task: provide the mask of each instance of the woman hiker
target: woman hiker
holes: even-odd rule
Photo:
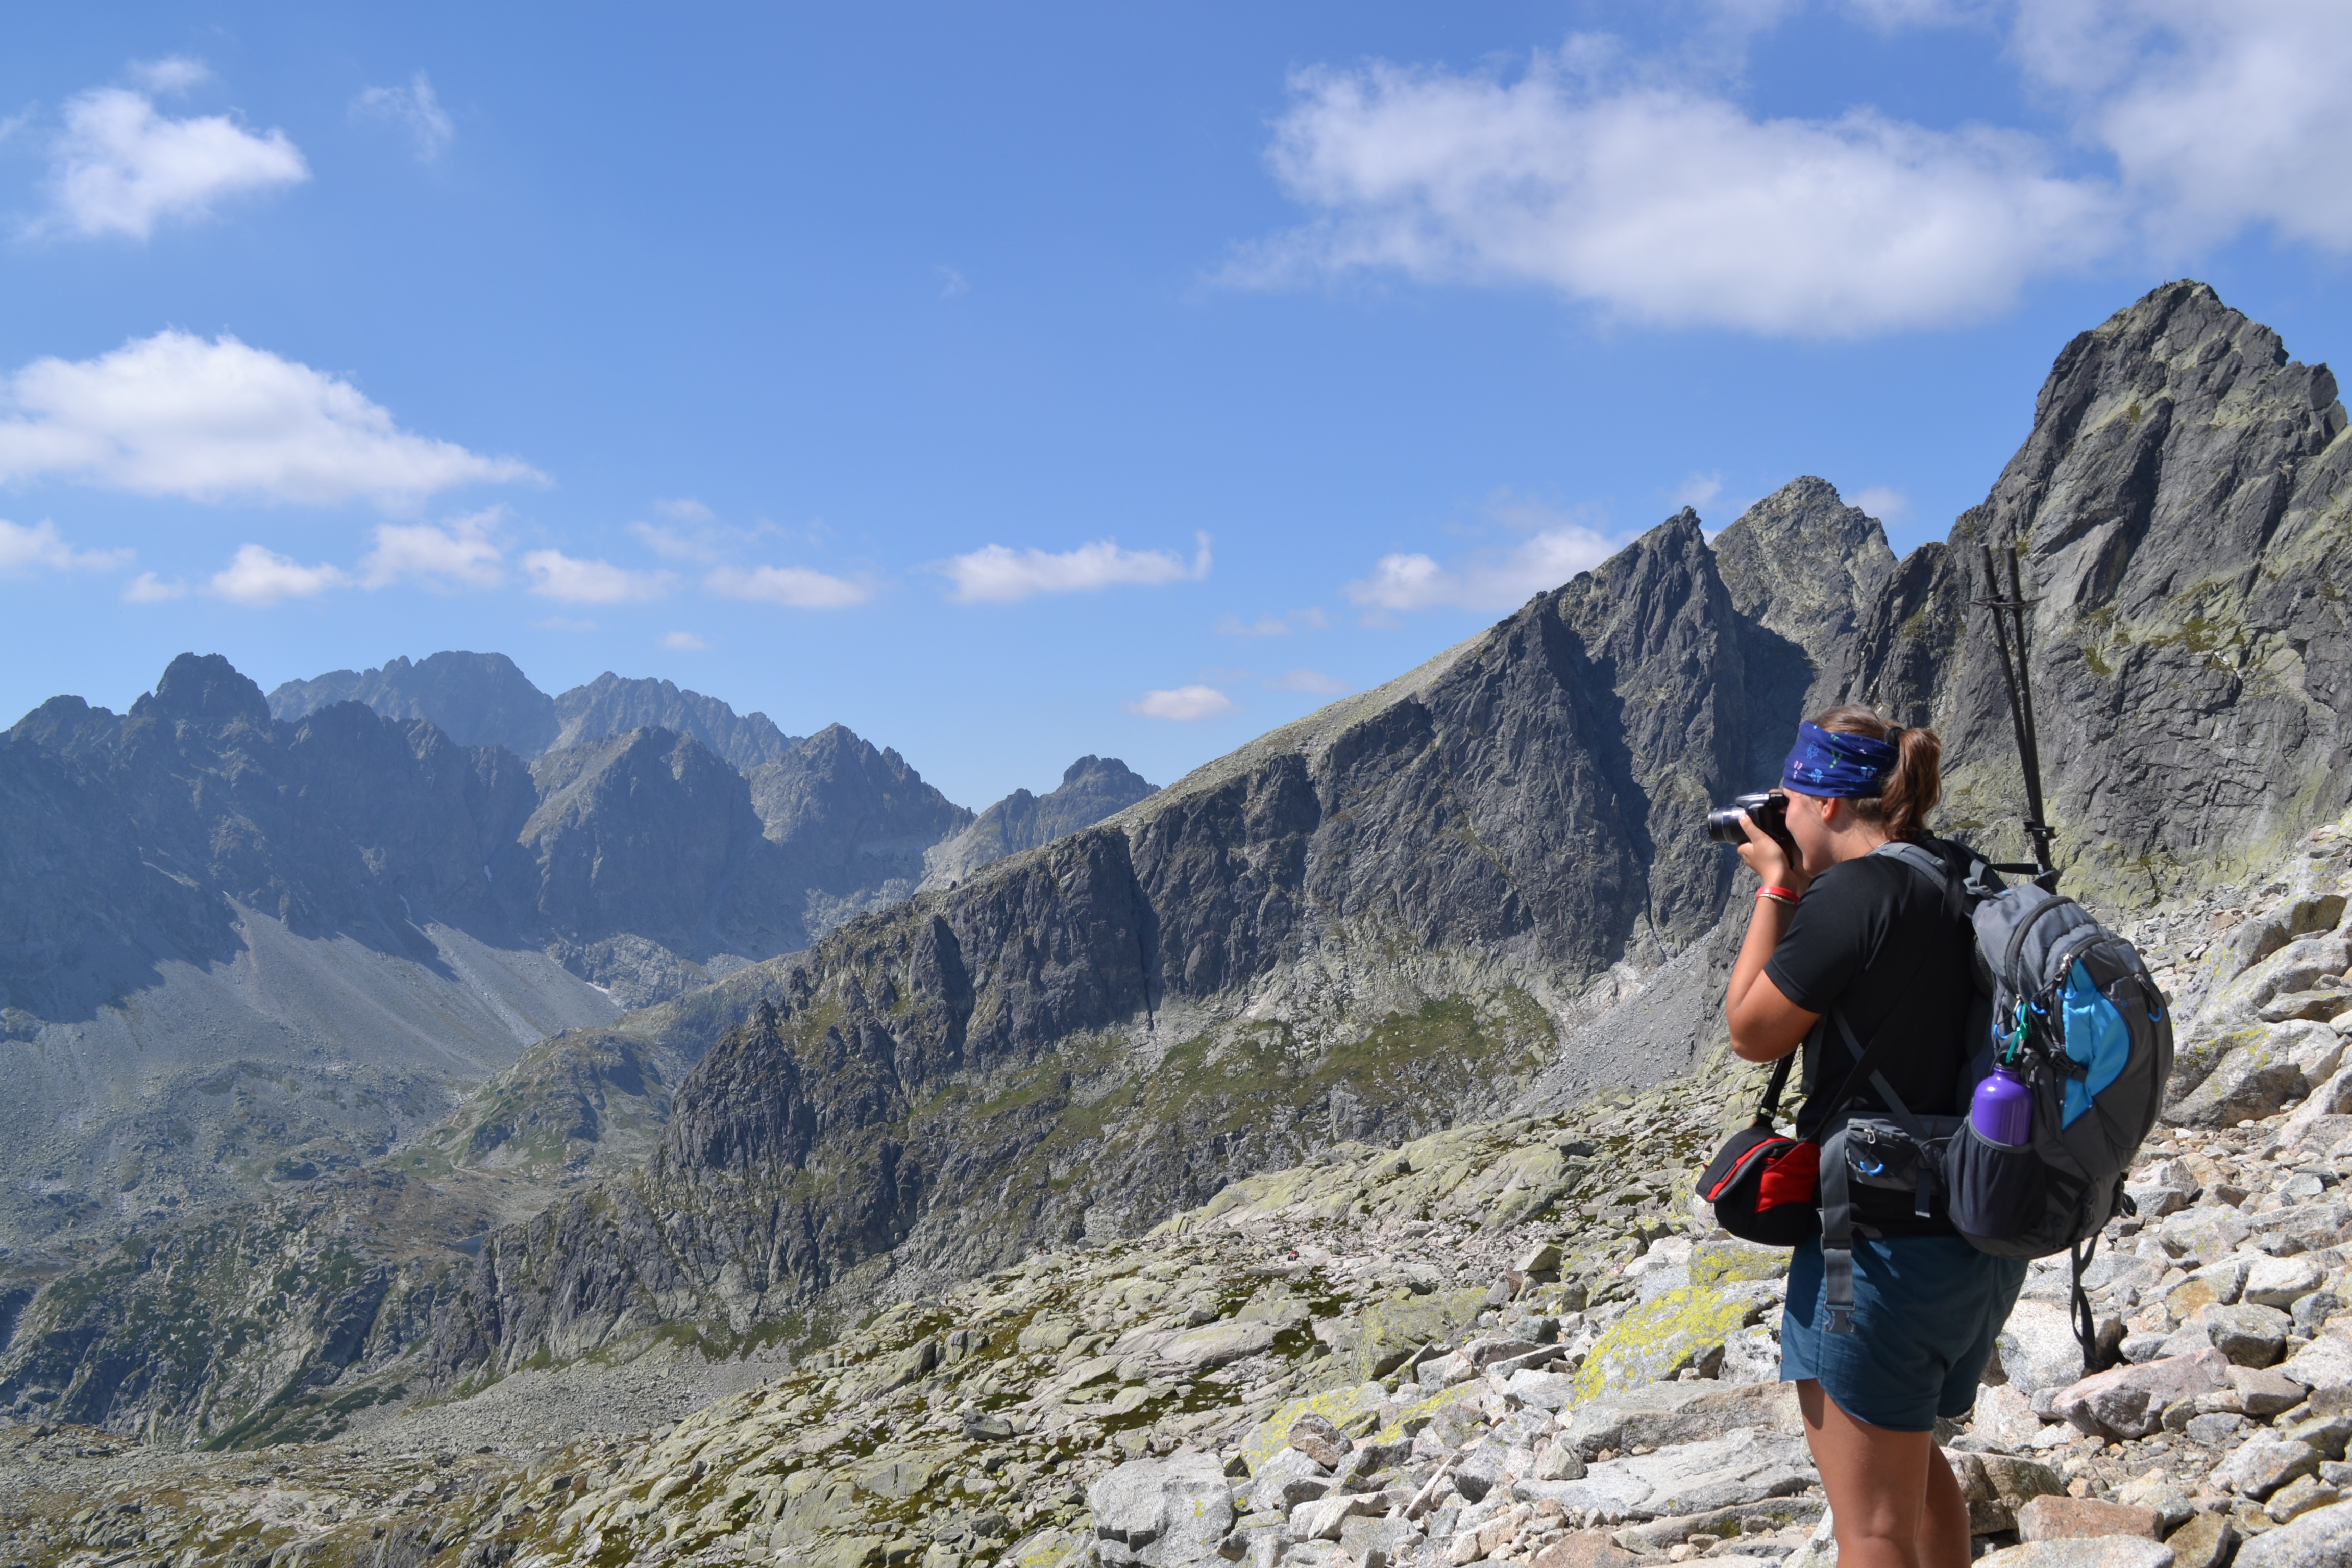
[[[1765,1063],[1804,1049],[1800,1139],[1821,1140],[1835,1111],[1884,1110],[1866,1086],[1842,1108],[1822,1102],[1883,1029],[1896,1031],[1883,1077],[1915,1114],[1965,1114],[1958,1099],[1973,984],[1970,932],[1947,912],[1942,888],[1921,870],[1874,850],[1896,838],[1921,839],[1940,792],[1940,743],[1930,730],[1897,728],[1866,707],[1841,707],[1802,725],[1780,784],[1797,860],[1751,820],[1739,856],[1764,881],[1726,1000],[1733,1049],[1744,1059]],[[1979,1252],[1945,1220],[1940,1195],[1927,1218],[1915,1217],[1911,1194],[1856,1185],[1853,1332],[1828,1331],[1823,1256],[1818,1236],[1795,1250],[1781,1333],[1782,1379],[1796,1382],[1806,1434],[1832,1511],[1841,1568],[1963,1568],[1971,1560],[1968,1508],[1932,1434],[1937,1418],[1966,1415],[2027,1266]],[[1823,1025],[1834,1008],[1846,1029]]]

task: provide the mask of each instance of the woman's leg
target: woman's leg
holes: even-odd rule
[[[1864,1423],[1843,1411],[1815,1379],[1804,1379],[1796,1384],[1808,1439],[1833,1514],[1840,1568],[1965,1568],[1969,1561],[1969,1530],[1965,1502],[1931,1433],[1897,1431]]]

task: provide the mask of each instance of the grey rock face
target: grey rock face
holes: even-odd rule
[[[798,899],[735,771],[692,742],[648,731],[541,758],[542,784],[507,749],[461,746],[425,719],[388,719],[356,702],[332,702],[292,722],[273,720],[258,689],[220,658],[183,656],[125,716],[59,697],[25,717],[0,749],[0,1046],[16,1091],[0,1103],[0,1239],[14,1245],[170,1219],[239,1193],[354,1166],[431,1128],[459,1091],[508,1066],[531,1042],[705,983],[717,973],[804,945]]]
[[[1213,1454],[1181,1451],[1164,1459],[1139,1459],[1118,1466],[1088,1488],[1088,1503],[1094,1518],[1097,1553],[1103,1563],[1164,1568],[1216,1562],[1218,1545],[1231,1529],[1234,1516],[1222,1465]]]
[[[973,816],[927,784],[893,749],[878,749],[837,723],[792,746],[784,755],[747,773],[752,802],[769,837],[783,853],[786,878],[804,891],[802,919],[812,939],[856,914],[908,898],[922,878],[925,852],[971,824]]]
[[[1746,685],[1763,693],[1775,710],[1819,711],[1828,704],[1819,678],[1849,646],[1895,572],[1895,562],[1878,521],[1843,502],[1833,488],[1816,478],[1799,479],[1758,503],[1715,539],[1717,565],[1743,623]],[[1763,749],[1748,759],[1748,773],[1759,788],[1777,776],[1787,738],[1759,734]]]
[[[1949,820],[1982,826],[1988,847],[2021,855],[2021,789],[2000,673],[1972,597],[1984,594],[1979,543],[2025,545],[2035,689],[2047,789],[2073,891],[2136,901],[2242,873],[2352,800],[2344,713],[2352,695],[2352,639],[2336,587],[2352,569],[2352,536],[2340,504],[2352,462],[2333,374],[2289,359],[2276,333],[2225,306],[2205,284],[2169,283],[2067,345],[2041,392],[2033,429],[1983,504],[1961,517],[1948,545],[1921,551],[1901,565],[1868,616],[1832,688],[1938,729],[1946,743]]]
[[[784,734],[763,712],[738,715],[728,703],[656,679],[625,679],[608,670],[588,685],[570,689],[552,700],[552,710],[562,728],[548,744],[555,748],[569,747],[643,729],[660,729],[688,737],[742,772],[781,759],[799,740]]]
[[[763,837],[742,776],[696,742],[658,730],[641,730],[546,753],[531,766],[540,803],[517,837],[527,873],[508,880],[501,896],[529,899],[525,925],[561,933],[583,967],[627,1005],[644,1005],[684,988],[665,976],[650,984],[632,979],[653,948],[698,963],[727,956],[745,963],[805,945],[782,855]]]
[[[1087,755],[1066,769],[1061,785],[1041,797],[1021,788],[982,812],[967,828],[926,851],[924,890],[950,887],[987,865],[1011,855],[1032,849],[1099,821],[1149,796],[1156,789],[1118,760]]]
[[[1731,881],[1730,861],[1696,831],[1704,805],[1741,784],[1760,729],[1785,743],[1801,687],[1774,712],[1744,689],[1740,620],[1693,514],[1683,513],[1618,557],[1410,676],[1287,728],[1095,826],[906,906],[843,927],[805,960],[780,963],[774,1005],[722,1042],[680,1089],[662,1146],[644,1173],[488,1238],[473,1280],[437,1306],[431,1356],[441,1372],[581,1350],[671,1316],[719,1314],[743,1321],[805,1301],[873,1260],[946,1276],[1019,1256],[1041,1241],[1142,1224],[1336,1137],[1410,1137],[1507,1093],[1547,1060],[1555,1026],[1538,993],[1561,998],[1633,951],[1668,953],[1714,927]]]
[[[268,695],[270,715],[282,721],[296,721],[337,702],[358,701],[390,719],[427,719],[460,746],[501,746],[528,760],[555,743],[559,724],[555,701],[530,682],[506,655],[445,650],[414,663],[404,657],[366,671],[334,670],[313,679],[284,682]]]

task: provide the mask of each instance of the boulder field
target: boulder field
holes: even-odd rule
[[[1746,1116],[1760,1074],[1719,1058],[1661,1087],[1453,1129],[1391,1148],[1342,1143],[1293,1168],[1244,1179],[1140,1237],[1055,1252],[882,1311],[793,1365],[652,1430],[565,1438],[534,1404],[583,1368],[531,1368],[324,1442],[215,1456],[37,1420],[0,1424],[0,1562],[497,1568],[720,1563],[948,1568],[1243,1563],[1321,1568],[1516,1563],[1548,1568],[1731,1561],[1822,1568],[1836,1551],[1776,1341],[1787,1256],[1716,1232],[1689,1184],[1725,1127]],[[2352,1561],[2352,1081],[2335,1022],[2352,1023],[2341,923],[2352,881],[2352,821],[2323,829],[2255,879],[2151,910],[2130,927],[2174,994],[2184,1049],[2171,1106],[2128,1185],[2137,1212],[2110,1225],[2086,1274],[2105,1369],[2088,1373],[2067,1320],[2065,1259],[2035,1264],[1969,1416],[1938,1430],[1987,1562],[2004,1568],[2310,1568]],[[690,1338],[666,1330],[627,1353],[646,1367],[690,1363]],[[629,1361],[602,1367],[617,1391]]]

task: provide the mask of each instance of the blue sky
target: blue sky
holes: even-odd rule
[[[1163,783],[1263,730],[1410,667],[1691,501],[1714,528],[1791,476],[1817,472],[1885,517],[1899,550],[1940,533],[1984,492],[2029,426],[2033,393],[2063,342],[2171,276],[2201,276],[2311,361],[2345,352],[2352,188],[2340,171],[2352,16],[2338,5],[2157,0],[1406,5],[998,6],[54,7],[14,31],[0,89],[0,712],[67,690],[122,708],[181,650],[220,651],[263,683],[450,647],[505,650],[550,691],[614,670],[670,678],[803,732],[836,720],[891,746],[965,804],[1051,784],[1076,753],[1116,754]]]

